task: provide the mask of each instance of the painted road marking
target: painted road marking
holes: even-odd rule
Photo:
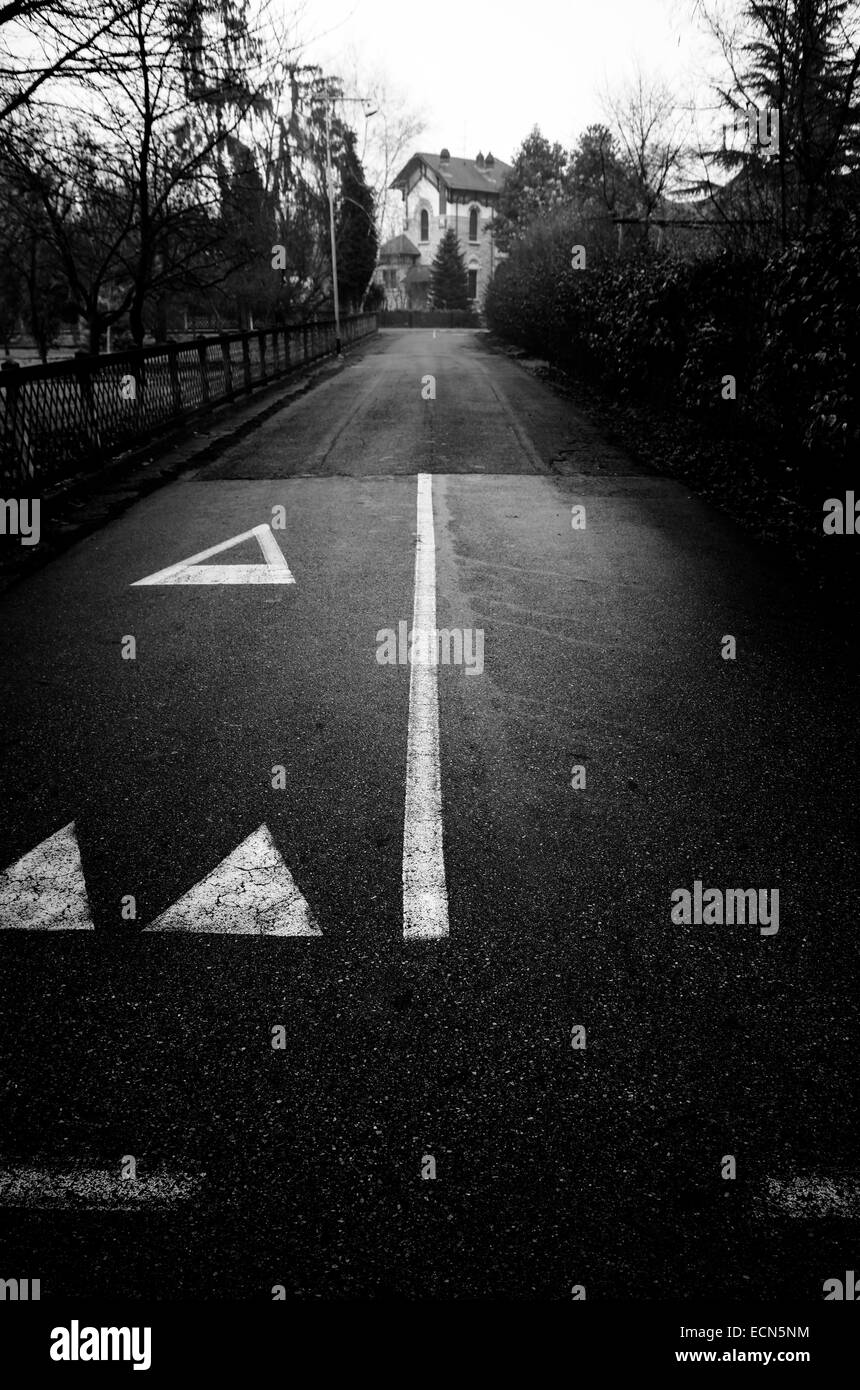
[[[0,929],[51,930],[94,930],[74,822],[71,822],[0,874]]]
[[[854,1218],[860,1217],[860,1182],[855,1178],[835,1178],[819,1176],[796,1176],[788,1179],[768,1178],[765,1185],[765,1197],[770,1214],[800,1219],[833,1217]]]
[[[47,1167],[21,1166],[0,1170],[0,1207],[45,1210],[67,1209],[132,1211],[140,1209],[171,1208],[194,1197],[200,1188],[205,1175],[171,1174],[163,1170],[133,1179],[122,1179],[114,1169],[54,1169]]]
[[[294,584],[295,579],[269,525],[263,524],[135,582],[131,587],[154,585],[268,584]],[[200,563],[247,540],[256,537],[265,560],[264,564],[211,565]]]
[[[323,936],[305,899],[296,885],[265,823],[144,930],[149,931],[231,934],[262,934],[274,936]]]
[[[417,525],[413,621],[413,648],[410,675],[403,858],[403,935],[405,939],[427,939],[447,937],[449,933],[448,906],[442,835],[438,689],[435,655],[436,592],[435,540],[432,501],[432,476],[422,472],[417,479]]]

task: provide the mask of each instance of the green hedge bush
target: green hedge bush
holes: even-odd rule
[[[488,326],[503,338],[570,371],[593,377],[620,395],[644,398],[727,425],[729,433],[739,425],[800,459],[806,475],[816,462],[844,466],[854,461],[860,441],[860,215],[837,214],[816,234],[767,259],[723,253],[691,260],[653,253],[618,255],[611,232],[596,239],[569,217],[534,228],[498,269],[484,304]],[[736,377],[736,414],[731,418],[721,392],[725,375]],[[571,247],[577,243],[586,246],[587,269],[571,269]]]

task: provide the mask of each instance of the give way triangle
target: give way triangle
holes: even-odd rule
[[[277,936],[323,936],[305,900],[273,841],[267,826],[263,824],[182,897],[143,930],[150,931],[231,934],[263,934]]]
[[[55,930],[94,930],[74,823],[70,822],[0,874],[0,929]]]
[[[262,524],[199,553],[133,583],[131,587],[159,585],[261,584],[293,584],[295,580],[268,524]],[[247,541],[256,536],[264,558],[264,563],[248,564],[203,564],[212,557]]]

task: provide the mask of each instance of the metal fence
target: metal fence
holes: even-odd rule
[[[0,478],[3,494],[47,489],[81,473],[96,471],[113,457],[163,431],[202,416],[216,405],[234,400],[336,350],[335,322],[327,320],[296,326],[220,335],[97,356],[81,354],[65,361],[27,366],[5,366],[0,373]],[[347,345],[378,330],[374,314],[359,314],[341,320],[341,339]]]

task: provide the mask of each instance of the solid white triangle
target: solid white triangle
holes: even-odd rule
[[[293,584],[295,580],[268,524],[263,524],[133,583],[131,587],[155,585],[263,584]],[[265,560],[262,564],[211,565],[202,563],[212,557],[252,538],[256,537]]]
[[[72,821],[0,874],[0,929],[61,930],[94,930],[74,825]]]
[[[280,936],[322,936],[320,930],[273,841],[267,826],[263,825],[144,930],[155,931],[231,934],[262,934]]]

